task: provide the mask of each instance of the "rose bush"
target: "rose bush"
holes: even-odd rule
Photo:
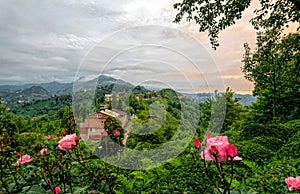
[[[61,139],[58,143],[59,143],[59,148],[64,151],[65,151],[75,148],[76,144],[76,141],[77,137],[75,133],[74,134],[68,135],[67,135]]]

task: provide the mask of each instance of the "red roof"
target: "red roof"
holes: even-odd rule
[[[85,119],[85,121],[84,126],[81,127],[92,128],[104,128],[104,123],[102,123],[99,119],[95,118],[89,118]]]

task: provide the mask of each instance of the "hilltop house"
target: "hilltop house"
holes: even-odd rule
[[[105,97],[105,102],[108,103],[112,101],[112,95],[110,94],[105,94],[104,99]]]
[[[121,126],[124,128],[127,122],[127,117],[126,113],[119,110],[114,109],[112,110],[102,110],[98,112],[88,115],[88,116],[85,120],[80,126],[80,133],[81,137],[85,140],[99,140],[101,137],[101,135],[104,130],[105,126],[104,124],[106,120],[109,116],[117,119],[121,122]]]
[[[145,94],[140,94],[142,93],[138,94],[137,95],[137,99],[142,100],[143,100],[145,96],[143,95]]]

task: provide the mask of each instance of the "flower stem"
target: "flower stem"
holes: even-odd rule
[[[43,178],[49,187],[52,193],[54,193],[53,186],[52,185],[54,184],[52,184],[50,179],[48,179],[48,182],[45,175],[43,171],[41,173],[43,177]]]
[[[214,186],[215,184],[215,187],[218,191],[220,194],[222,194],[221,190],[219,189],[218,184],[213,181],[213,176],[212,178],[211,173],[210,175],[207,169],[205,157],[205,156],[204,152],[203,155],[204,169],[205,173],[209,176],[209,180],[211,181]]]
[[[64,187],[64,193],[66,193],[66,179],[64,169],[64,160],[63,162],[61,157],[60,162],[60,167],[62,174],[62,179]]]
[[[53,187],[54,183],[53,178],[51,172],[51,171],[48,166],[48,161],[43,158],[43,162],[46,164],[44,164],[46,172],[47,172],[49,176],[49,180],[48,181],[49,183],[48,184],[52,192],[54,192]],[[42,174],[45,180],[46,181],[43,171],[42,170]]]
[[[223,168],[221,163],[219,162],[218,161],[218,160],[216,155],[212,156],[216,159],[214,160],[213,160],[217,169],[220,174],[221,181],[223,182],[225,190],[224,188],[224,194],[226,194],[226,193],[228,186],[227,186],[228,184],[225,178]]]
[[[228,194],[230,194],[230,186],[231,186],[234,174],[233,162],[233,158],[231,158],[231,177],[230,182],[228,186]]]
[[[70,187],[70,192],[73,193],[72,187],[72,183],[71,179],[72,181],[70,169],[67,167],[69,166],[67,162],[66,164],[66,166],[68,177],[69,182],[68,180]]]

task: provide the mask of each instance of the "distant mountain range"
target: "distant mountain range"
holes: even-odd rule
[[[257,98],[249,94],[234,94],[233,96],[234,98],[238,98],[240,99],[239,102],[240,103],[244,105],[250,105],[255,102]],[[190,98],[191,98],[198,100],[196,101],[203,102],[210,98],[214,96],[214,94],[212,93],[199,93],[195,94],[183,94],[186,96]]]
[[[102,75],[100,75],[99,78],[96,78],[89,80],[84,77],[81,77],[74,83],[72,92],[75,92],[87,90],[93,90],[96,88],[94,87],[100,88],[104,86],[114,84],[119,86],[132,87],[134,86],[128,82],[126,82],[122,80],[113,78],[108,76]]]
[[[69,94],[72,90],[72,83],[67,83],[52,82],[48,83],[35,84],[15,85],[1,85],[0,88],[0,95],[5,102],[17,102],[15,101],[22,102],[36,100],[42,99],[46,99],[52,96],[56,95],[60,95]]]
[[[26,102],[36,100],[46,99],[56,95],[56,96],[72,94],[74,85],[74,91],[94,90],[96,85],[99,89],[102,86],[110,85],[112,84],[125,85],[133,87],[130,83],[110,77],[102,75],[97,78],[90,80],[88,80],[82,77],[78,79],[75,83],[61,83],[57,82],[43,83],[38,84],[36,83],[20,85],[0,85],[0,95],[3,101],[8,103],[13,102]]]
[[[37,100],[50,98],[52,96],[67,95],[73,93],[73,85],[74,87],[74,91],[94,90],[96,85],[98,89],[104,86],[114,84],[119,87],[123,87],[127,89],[133,88],[133,85],[127,82],[107,76],[102,75],[97,78],[90,80],[84,78],[80,78],[74,83],[63,83],[55,82],[35,84],[15,85],[0,85],[0,95],[3,101],[9,103],[14,103],[18,102],[20,103]],[[256,97],[249,94],[244,95],[242,94],[234,94],[234,97],[241,99],[239,103],[246,105],[250,105],[256,101]],[[197,94],[183,94],[186,96],[197,100],[201,103],[214,95],[210,93],[199,93]]]
[[[50,82],[48,83],[42,83],[38,84],[36,83],[20,85],[0,85],[0,95],[3,96],[3,94],[14,92],[20,92],[26,89],[28,89],[32,87],[41,87],[48,91],[49,94],[52,95],[58,95],[68,93],[70,93],[73,85],[72,83],[64,83],[54,82]]]

